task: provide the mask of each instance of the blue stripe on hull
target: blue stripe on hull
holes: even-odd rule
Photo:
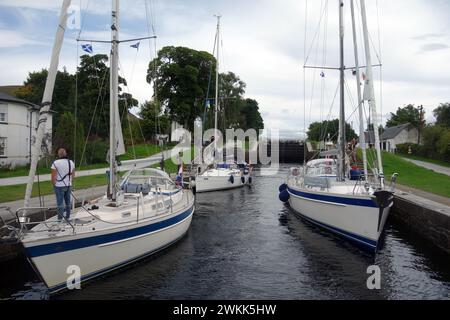
[[[322,228],[332,232],[349,240],[367,250],[371,252],[376,252],[378,246],[378,242],[368,238],[346,231],[329,225],[308,217],[301,213],[296,210],[293,210],[304,219]],[[316,200],[329,202],[333,202],[343,204],[343,202],[330,201],[329,197],[330,198],[335,198],[337,197],[325,196],[320,199],[309,197],[311,194],[288,189],[291,194],[295,196],[299,196],[304,198]],[[354,200],[353,198],[342,198],[338,197],[339,199]],[[345,204],[351,204],[347,200]],[[358,205],[357,203],[353,205]]]
[[[370,239],[359,236],[354,234],[322,223],[316,220],[309,218],[295,210],[294,210],[300,217],[315,225],[332,232],[333,233],[343,237],[347,239],[368,251],[372,252],[376,252],[378,244],[378,242]]]
[[[123,262],[101,270],[81,277],[80,282],[84,283],[88,281],[101,276],[107,273],[121,268],[138,261],[146,258],[169,247],[180,240],[180,239],[184,237],[186,233],[179,238],[170,243],[167,244],[153,251],[146,253],[142,255]],[[50,295],[53,295],[68,290],[67,283],[62,283],[52,287],[48,289]]]
[[[186,211],[172,218],[148,225],[136,228],[118,232],[97,236],[79,239],[53,243],[25,248],[26,253],[29,258],[32,258],[69,251],[112,242],[123,240],[130,238],[157,231],[168,227],[182,221],[192,214],[193,210],[193,207]]]
[[[318,194],[308,193],[288,188],[290,194],[298,196],[309,199],[314,200],[327,202],[347,205],[367,207],[374,208],[378,208],[378,205],[372,200],[366,199],[350,198]]]

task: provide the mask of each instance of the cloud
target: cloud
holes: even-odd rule
[[[441,33],[427,33],[429,34],[424,34],[417,36],[412,37],[411,39],[415,40],[419,40],[419,41],[423,40],[427,40],[431,39],[447,37],[448,35]]]
[[[423,45],[420,50],[420,52],[428,52],[442,50],[450,48],[447,44],[439,43],[431,43],[429,44]]]
[[[0,29],[0,48],[4,49],[9,48],[15,48],[27,45],[35,45],[43,43],[33,39],[32,39],[23,34],[23,33],[11,30]]]
[[[305,31],[305,1],[291,0],[274,1],[270,0],[223,1],[219,0],[155,0],[146,2],[151,5],[148,12],[151,22],[155,24],[158,48],[169,45],[190,47],[197,50],[212,51],[216,22],[213,14],[223,14],[222,34],[223,38],[222,71],[234,71],[247,85],[246,96],[258,101],[267,127],[282,128],[291,132],[303,131],[305,119],[307,127],[311,122],[326,118],[331,107],[330,119],[337,117],[337,101],[331,109],[339,74],[327,70],[325,79],[320,79],[318,71],[308,71],[305,75],[305,99],[303,75],[304,36],[306,32],[308,49],[316,30],[321,12],[327,12],[327,34],[321,33],[313,47],[310,64],[339,65],[338,56],[337,6],[331,0],[326,11],[321,5],[325,1],[308,1],[308,20]],[[448,59],[450,21],[446,17],[450,2],[446,0],[427,1],[423,0],[367,1],[369,28],[372,40],[378,52],[378,28],[380,28],[381,56],[383,64],[382,75],[379,69],[375,70],[377,98],[380,113],[387,114],[408,103],[425,104],[428,114],[440,103],[448,99],[448,87],[450,83],[450,65]],[[0,84],[16,84],[24,81],[28,72],[48,67],[51,49],[59,11],[62,1],[46,0],[0,0],[0,47],[0,68],[7,71],[0,73]],[[120,52],[122,71],[129,80],[131,93],[143,102],[151,97],[152,89],[145,80],[149,60],[154,56],[153,43],[142,42],[138,53],[124,44]],[[81,1],[84,38],[109,39],[110,12],[111,0]],[[145,0],[121,1],[121,39],[143,36],[147,35]],[[76,62],[75,31],[68,31],[59,64],[67,66],[70,72],[74,72]],[[346,65],[353,65],[353,51],[351,35],[351,24],[346,24]],[[354,101],[356,95],[354,81],[349,71],[347,75],[349,90]],[[95,44],[95,52],[108,53],[108,46]],[[379,97],[381,75],[383,79],[383,98]],[[353,104],[347,98],[348,113],[353,112]],[[362,40],[359,40],[361,64],[363,60]],[[349,19],[349,11],[346,7],[345,17]],[[375,51],[372,47],[374,64],[376,60]],[[317,55],[315,44],[320,43]],[[377,12],[381,21],[378,26]],[[15,18],[12,22],[11,12]]]

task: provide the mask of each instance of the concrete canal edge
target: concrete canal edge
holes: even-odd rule
[[[412,232],[431,243],[436,247],[450,255],[450,207],[446,205],[409,193],[403,192],[399,192],[395,194],[394,205],[391,216],[394,222],[402,225]]]

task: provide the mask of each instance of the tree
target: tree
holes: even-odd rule
[[[386,126],[388,128],[398,126],[404,124],[410,123],[416,128],[420,129],[422,122],[421,110],[420,107],[415,107],[412,103],[402,108],[398,108],[396,114],[392,113],[390,119],[387,121]]]
[[[85,139],[84,129],[81,123],[77,122],[77,128],[75,137],[75,120],[74,115],[70,112],[65,112],[60,116],[56,129],[57,134],[53,138],[53,150],[57,151],[58,148],[63,147],[67,150],[71,158],[78,164],[81,160],[84,147]]]
[[[141,109],[139,115],[142,119],[142,130],[145,137],[149,140],[157,134],[167,134],[170,128],[170,124],[169,117],[162,113],[161,106],[160,104],[153,101],[148,101],[141,105]]]
[[[171,121],[175,121],[192,130],[195,119],[199,116],[203,115],[203,107],[207,92],[210,75],[215,73],[216,63],[215,58],[207,52],[199,51],[184,47],[177,47],[169,46],[161,49],[158,53],[158,57],[151,61],[149,64],[147,75],[147,82],[153,83],[159,100],[166,111]],[[213,91],[215,85],[211,85]]]
[[[75,76],[68,73],[64,68],[64,72],[58,71],[57,73],[52,104],[52,110],[55,111],[53,118],[54,123],[58,123],[61,117],[66,111],[73,112],[74,108],[75,92]],[[30,72],[22,88],[18,89],[15,93],[16,97],[35,104],[39,106],[42,102],[46,81],[48,74],[47,70],[43,69],[40,71],[34,72]]]
[[[220,84],[219,86],[220,90],[219,94],[221,103],[221,111],[220,115],[222,119],[222,125],[224,129],[231,128],[239,128],[243,127],[245,120],[243,113],[241,109],[246,107],[246,103],[244,97],[246,85],[237,75],[232,72],[220,74]]]
[[[436,144],[437,150],[440,156],[440,158],[446,161],[450,161],[450,129],[446,128],[443,132]]]
[[[241,113],[243,116],[243,121],[242,128],[243,130],[254,129],[258,132],[260,130],[264,129],[264,123],[259,110],[258,101],[251,99],[245,99],[244,103],[241,109]]]
[[[84,126],[85,131],[91,136],[94,135],[106,140],[109,136],[109,118],[110,90],[109,86],[110,72],[109,68],[106,64],[108,61],[108,55],[98,54],[93,56],[85,55],[81,56],[80,65],[77,70],[78,74],[78,103],[77,118]],[[123,92],[122,86],[127,86],[125,78],[119,77],[119,111],[122,120],[126,120],[124,117],[130,108],[138,105],[138,101],[134,99],[130,94]]]
[[[309,140],[314,141],[322,141],[327,140],[329,135],[332,141],[336,143],[338,139],[339,127],[339,121],[340,120],[336,119],[331,121],[316,122],[311,124],[308,131],[307,135]],[[357,135],[350,125],[350,124],[346,123],[346,142],[358,137]]]
[[[69,74],[66,70],[58,71],[55,84],[52,105],[52,109],[55,113],[53,120],[55,124],[54,129],[54,135],[57,134],[56,128],[57,128],[62,116],[65,112],[76,113],[76,121],[81,123],[85,133],[105,139],[109,138],[109,100],[110,96],[109,83],[109,68],[106,64],[108,61],[108,55],[98,54],[93,56],[87,55],[80,56],[80,64],[75,75]],[[41,104],[48,73],[46,69],[36,72],[30,72],[27,79],[24,83],[24,87],[19,89],[16,93],[17,97],[38,105]],[[126,113],[124,111],[138,105],[138,101],[134,99],[131,95],[123,92],[122,86],[126,86],[126,80],[119,76],[119,107],[122,118]],[[77,110],[75,110],[76,78],[78,78]]]
[[[450,128],[450,103],[442,103],[444,104],[440,104],[440,106],[433,111],[434,115],[436,119],[436,124],[445,127]]]

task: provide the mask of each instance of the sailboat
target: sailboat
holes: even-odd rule
[[[369,175],[364,136],[363,114],[362,105],[366,100],[371,110],[374,128],[378,128],[371,56],[367,23],[365,0],[360,0],[361,10],[361,18],[365,48],[366,70],[364,96],[362,96],[359,70],[358,51],[355,22],[355,12],[353,0],[350,0],[352,17],[353,37],[355,57],[360,124],[360,140],[363,151],[364,171],[355,176],[349,165],[345,147],[345,104],[344,93],[345,82],[344,73],[346,69],[344,63],[344,0],[339,0],[340,46],[340,87],[339,150],[337,159],[330,158],[316,159],[310,161],[302,168],[292,168],[285,184],[280,187],[280,200],[288,202],[291,208],[306,220],[347,239],[369,251],[376,252],[379,246],[379,240],[393,203],[393,189],[397,175],[393,175],[391,186],[386,187],[383,169],[378,130],[374,129],[377,164],[373,170],[373,175]]]
[[[119,41],[119,0],[112,0],[112,23],[110,88],[111,92],[110,119],[109,185],[105,196],[91,202],[87,205],[77,209],[72,213],[70,221],[66,219],[61,226],[57,221],[57,216],[40,222],[31,222],[27,214],[30,193],[26,194],[25,207],[17,212],[19,227],[15,232],[29,262],[52,294],[68,289],[68,272],[74,268],[79,272],[79,283],[87,281],[155,253],[166,248],[184,236],[190,227],[194,211],[194,196],[191,190],[186,190],[177,186],[164,171],[153,169],[137,169],[126,173],[122,180],[118,183],[116,155],[120,153],[123,145],[120,122],[118,115],[118,66],[119,44],[129,40]],[[41,116],[43,120],[51,104],[51,98],[57,70],[59,53],[62,45],[70,0],[64,0],[60,16],[46,88]],[[30,173],[30,182],[34,180],[35,165],[40,143],[36,143]]]
[[[195,184],[196,192],[200,193],[239,188],[252,183],[251,168],[246,164],[238,165],[234,163],[230,164],[229,161],[223,162],[218,152],[217,144],[218,128],[218,113],[220,108],[219,87],[219,75],[220,65],[219,61],[220,55],[220,22],[221,16],[217,16],[216,47],[216,72],[215,109],[215,135],[214,140],[203,151],[205,158],[211,158],[213,163],[211,166],[199,166],[195,176]]]

